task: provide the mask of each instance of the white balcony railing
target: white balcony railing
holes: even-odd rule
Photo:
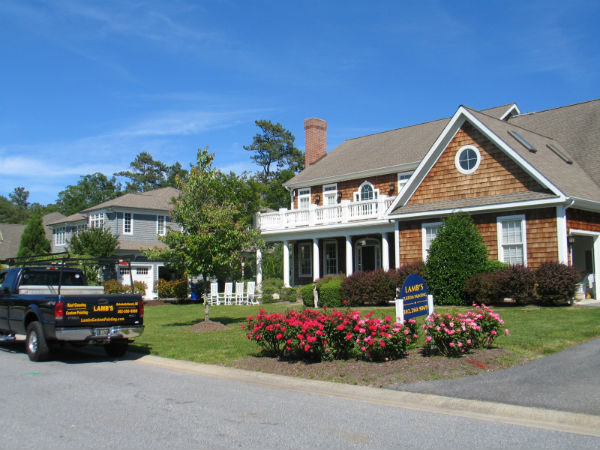
[[[375,200],[368,201],[352,202],[345,200],[339,204],[323,206],[310,205],[309,209],[297,209],[295,210],[281,209],[277,212],[269,213],[257,213],[257,226],[261,231],[272,230],[280,230],[293,228],[335,224],[374,219],[379,219],[383,218],[386,211],[391,205],[395,197],[382,197]]]

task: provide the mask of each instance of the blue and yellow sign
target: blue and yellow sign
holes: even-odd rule
[[[411,274],[406,279],[399,293],[399,297],[403,300],[403,315],[405,320],[423,315],[430,315],[428,297],[429,294],[426,283],[423,278],[416,274]]]

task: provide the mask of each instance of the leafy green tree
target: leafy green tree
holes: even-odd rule
[[[110,178],[100,172],[89,175],[81,176],[77,184],[68,186],[58,194],[57,204],[59,211],[67,216],[83,210],[87,208],[115,198],[121,194],[121,185],[116,180],[114,176]]]
[[[192,167],[187,180],[179,179],[178,185],[181,195],[176,199],[172,215],[173,221],[181,226],[181,231],[170,230],[161,240],[169,247],[165,250],[152,250],[146,253],[152,259],[166,259],[169,266],[190,276],[203,275],[205,279],[216,278],[222,280],[229,278],[241,266],[242,250],[257,243],[259,238],[258,232],[250,228],[249,218],[246,210],[247,204],[240,201],[238,193],[244,190],[239,179],[233,176],[226,176],[213,168],[212,164],[214,155],[204,149],[197,152],[197,165]],[[206,320],[208,320],[208,301],[206,307]]]
[[[184,178],[187,176],[187,172],[178,162],[173,165],[169,166],[160,161],[154,160],[152,156],[146,152],[141,152],[130,164],[130,170],[115,173],[116,176],[128,178],[130,181],[126,181],[126,192],[144,192],[168,186],[176,187],[177,181],[177,177]]]
[[[23,187],[16,187],[10,195],[9,193],[9,197],[12,203],[18,208],[22,210],[28,209],[29,205],[28,199],[29,197],[29,192]]]
[[[51,248],[50,243],[46,238],[41,216],[35,212],[30,218],[25,228],[20,242],[20,246],[17,255],[18,257],[22,257],[45,254],[50,252]]]
[[[251,158],[260,168],[256,178],[264,185],[262,195],[265,206],[275,209],[289,205],[290,199],[289,194],[282,184],[304,168],[304,157],[301,151],[296,148],[294,144],[295,138],[291,132],[278,123],[274,124],[270,121],[257,119],[256,124],[262,131],[255,135],[252,144],[243,148],[254,153]]]
[[[474,275],[486,271],[488,255],[486,246],[471,217],[465,214],[455,214],[448,217],[438,231],[437,235],[431,245],[426,266],[426,272],[428,285],[436,303],[457,305],[466,304],[466,297],[463,292],[466,281]]]
[[[74,234],[68,244],[69,251],[74,254],[101,258],[114,256],[119,248],[118,243],[118,238],[111,233],[108,229],[100,228],[91,228]]]

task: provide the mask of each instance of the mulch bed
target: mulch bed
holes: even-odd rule
[[[194,325],[187,329],[186,331],[199,333],[203,332],[218,331],[223,330],[228,328],[225,325],[219,322],[208,320],[210,321],[202,321]]]
[[[228,366],[249,370],[297,377],[379,387],[405,383],[466,376],[501,369],[515,365],[515,358],[518,364],[527,362],[526,357],[517,357],[512,351],[498,348],[476,350],[459,358],[449,358],[441,356],[424,356],[420,349],[411,350],[405,358],[399,360],[377,363],[353,360],[322,362],[315,363],[300,361],[285,361],[269,357],[250,357],[231,362]]]

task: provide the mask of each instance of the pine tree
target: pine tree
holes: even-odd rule
[[[41,215],[35,213],[29,220],[22,235],[19,250],[17,254],[18,257],[22,257],[45,254],[49,253],[51,249],[50,243],[46,238],[42,221]]]

